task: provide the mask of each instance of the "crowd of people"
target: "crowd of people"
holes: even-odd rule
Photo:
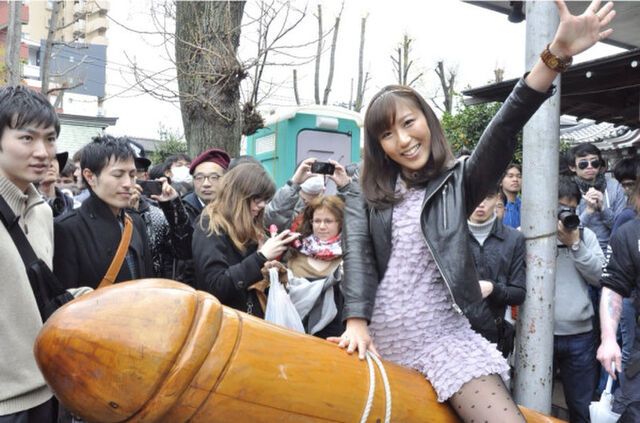
[[[260,162],[250,156],[233,157],[214,147],[193,158],[179,154],[153,166],[143,147],[128,137],[97,136],[72,156],[55,150],[61,124],[46,97],[20,86],[0,88],[0,206],[4,228],[0,228],[2,279],[0,290],[0,423],[74,420],[54,399],[35,363],[31,346],[51,308],[109,284],[151,277],[169,278],[215,295],[222,304],[261,318],[266,315],[270,269],[275,267],[288,289],[307,333],[326,339],[363,359],[371,353],[420,371],[434,387],[439,401],[448,403],[463,421],[525,421],[510,394],[509,383],[518,307],[526,301],[525,240],[520,230],[522,171],[512,163],[516,134],[554,90],[552,82],[561,70],[545,59],[550,55],[565,61],[609,34],[607,27],[614,14],[611,3],[601,7],[596,0],[581,16],[573,16],[559,0],[560,27],[535,67],[521,79],[487,128],[472,154],[455,159],[434,112],[414,88],[389,85],[373,96],[365,115],[363,161],[346,167],[332,159],[333,172],[326,175],[311,172],[316,158],[303,159],[285,186],[277,187]],[[640,277],[638,159],[629,157],[614,164],[613,179],[598,147],[581,143],[562,156],[559,182],[553,366],[563,383],[571,422],[589,422],[588,407],[607,373],[620,376],[615,408],[629,421],[639,421],[640,349],[634,338],[638,306],[631,298]],[[314,297],[298,301],[296,287],[303,280],[320,287]],[[329,179],[337,189],[335,195],[325,192]],[[37,267],[23,252],[38,258]],[[45,290],[33,280],[45,281]]]

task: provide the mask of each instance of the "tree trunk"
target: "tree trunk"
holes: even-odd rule
[[[22,72],[22,67],[20,59],[21,33],[22,26],[21,15],[22,1],[8,1],[9,15],[9,24],[7,29],[6,50],[5,60],[7,72],[7,84],[13,86],[19,85],[21,80]]]
[[[324,95],[322,104],[327,106],[329,96],[331,89],[333,79],[335,64],[335,56],[337,40],[338,33],[342,10],[336,18],[334,28],[334,32],[331,47],[330,60],[329,73],[326,86],[324,91]]]
[[[454,84],[455,84],[456,72],[450,69],[449,72],[449,78],[447,79],[445,74],[445,70],[443,61],[438,61],[435,71],[440,80],[441,86],[443,90],[444,99],[443,101],[444,105],[444,109],[440,109],[444,112],[451,113],[453,108]]]
[[[356,100],[354,106],[354,111],[360,112],[363,106],[363,101],[366,84],[367,79],[364,74],[364,64],[363,66],[364,58],[364,48],[365,40],[366,22],[367,18],[366,16],[362,18],[361,23],[360,43],[359,52],[359,58],[358,77],[356,95]]]
[[[177,1],[176,6],[176,60],[182,119],[190,154],[194,156],[211,147],[223,148],[232,157],[238,155],[243,124],[240,106],[240,82],[246,75],[237,58],[237,51],[240,39],[241,23],[245,1]]]
[[[316,57],[315,66],[314,90],[314,94],[315,104],[320,104],[320,69],[322,50],[323,39],[322,16],[322,9],[319,3],[317,7],[318,11],[317,19],[318,21],[318,36]]]
[[[405,33],[403,41],[403,52],[402,75],[402,85],[408,85],[408,76],[412,61],[411,63],[410,58],[409,60],[410,46],[412,41]]]
[[[297,78],[297,70],[295,69],[293,69],[293,85],[294,95],[296,103],[299,107],[300,104],[300,101],[298,89]]]
[[[49,28],[40,66],[40,77],[42,85],[41,91],[43,95],[48,96],[50,75],[50,60],[53,52],[52,51],[56,31],[58,24],[58,17],[61,5],[61,1],[53,1],[49,23]],[[62,92],[58,95],[62,98]]]

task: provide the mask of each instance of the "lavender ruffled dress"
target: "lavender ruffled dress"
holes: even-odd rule
[[[506,381],[509,377],[509,367],[494,345],[472,330],[467,319],[453,310],[451,295],[426,244],[420,225],[420,215],[422,202],[425,193],[424,189],[410,189],[405,192],[404,200],[394,207],[392,226],[392,248],[387,270],[377,290],[374,310],[370,325],[371,333],[378,350],[385,359],[417,370],[423,374],[433,386],[440,402],[446,401],[471,379],[490,374],[499,374]]]

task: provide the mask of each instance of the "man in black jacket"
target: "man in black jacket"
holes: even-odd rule
[[[479,277],[479,282],[483,300],[490,310],[494,321],[482,322],[476,322],[472,320],[472,324],[477,331],[490,341],[498,343],[498,347],[505,357],[512,351],[514,334],[513,325],[504,319],[507,306],[515,306],[524,303],[526,291],[525,262],[525,243],[524,236],[518,231],[505,225],[496,216],[495,209],[500,197],[499,188],[497,185],[476,208],[468,220],[468,225],[470,233],[470,245]]]
[[[128,207],[136,177],[136,168],[134,160],[134,152],[125,139],[105,135],[94,138],[93,142],[84,147],[81,159],[82,176],[91,193],[78,209],[55,220],[54,229],[55,248],[54,261],[54,272],[66,288],[85,286],[96,288],[105,275],[115,255],[122,236],[124,224],[124,209]],[[152,276],[151,256],[144,224],[139,216],[132,215],[133,231],[127,254],[116,278],[116,282],[142,278]]]

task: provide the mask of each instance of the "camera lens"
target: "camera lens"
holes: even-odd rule
[[[578,215],[574,213],[570,210],[564,210],[559,211],[558,218],[566,229],[571,230],[578,228],[580,221]]]

